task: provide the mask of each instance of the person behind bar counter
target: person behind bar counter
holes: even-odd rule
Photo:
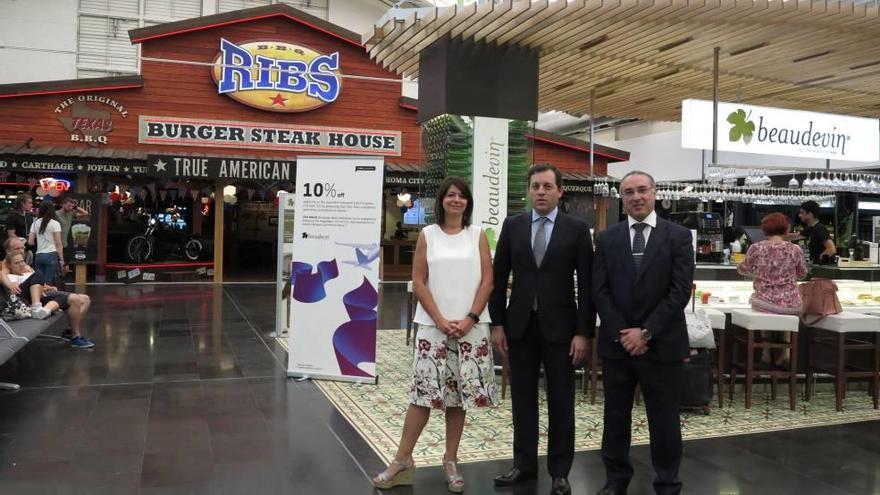
[[[837,252],[835,245],[829,234],[827,227],[819,222],[818,218],[820,210],[819,204],[813,201],[802,202],[798,217],[806,226],[803,232],[803,236],[789,237],[788,240],[798,241],[805,238],[808,239],[808,245],[810,261],[815,264],[828,264],[832,262]]]

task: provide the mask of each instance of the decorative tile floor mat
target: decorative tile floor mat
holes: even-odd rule
[[[405,330],[380,330],[378,334],[377,365],[379,376],[378,385],[359,385],[347,382],[315,381],[319,388],[382,459],[389,463],[395,454],[408,402],[411,376],[411,352],[405,341]],[[873,410],[870,396],[863,391],[849,391],[843,412],[835,412],[833,391],[818,391],[810,403],[799,400],[797,411],[791,411],[788,406],[787,384],[780,384],[777,401],[770,401],[768,388],[757,384],[751,410],[744,410],[741,385],[737,386],[734,403],[726,401],[723,409],[717,409],[717,399],[713,400],[711,415],[705,416],[698,412],[683,412],[681,420],[685,440],[765,432],[880,419],[880,412]],[[459,452],[460,462],[472,462],[512,458],[512,429],[509,396],[496,407],[469,411]],[[577,379],[575,450],[580,451],[600,449],[603,424],[601,391],[594,406],[580,390],[581,382]],[[444,422],[442,412],[433,410],[430,420],[418,442],[413,456],[419,466],[441,465],[444,448]],[[633,415],[633,444],[646,444],[650,441],[644,406],[636,406]],[[540,424],[539,453],[546,453],[546,404],[542,396],[540,404]],[[287,339],[278,339],[282,346],[287,347]]]

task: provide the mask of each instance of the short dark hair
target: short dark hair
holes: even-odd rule
[[[529,168],[527,177],[527,181],[530,185],[532,176],[538,173],[544,172],[549,170],[554,172],[556,180],[555,181],[558,188],[563,188],[562,175],[560,170],[553,165],[548,163],[544,163],[542,164],[536,164]]]
[[[20,211],[24,203],[28,199],[33,199],[29,193],[21,193],[16,196],[14,207],[15,211]]]
[[[75,204],[77,200],[74,198],[70,196],[65,196],[62,202],[62,204],[69,202],[73,203]]]
[[[442,226],[445,221],[445,211],[443,208],[443,199],[448,192],[450,187],[455,186],[465,196],[467,203],[462,218],[462,227],[466,227],[470,225],[474,205],[473,196],[470,188],[468,184],[464,179],[454,176],[449,176],[442,181],[438,188],[437,195],[434,202],[434,209],[435,223]]]
[[[787,234],[790,229],[790,223],[788,218],[784,214],[777,212],[766,215],[762,220],[761,226],[763,233],[767,236],[781,236]]]
[[[820,213],[820,208],[819,204],[815,201],[810,200],[805,202],[801,204],[800,208],[806,212],[813,215],[817,219]]]
[[[624,175],[621,180],[621,184],[626,179],[631,176],[636,175],[640,175],[644,176],[648,178],[652,187],[656,187],[656,182],[652,175],[642,171],[638,170],[633,170]]]

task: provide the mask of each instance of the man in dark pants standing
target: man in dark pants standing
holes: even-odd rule
[[[631,440],[631,415],[636,385],[640,384],[646,407],[649,425],[652,461],[656,474],[653,490],[660,495],[679,494],[682,486],[678,474],[682,453],[680,406],[683,383],[683,361],[688,355],[689,345],[684,309],[689,301],[694,269],[691,233],[685,228],[657,217],[654,207],[656,190],[653,178],[644,172],[633,171],[624,176],[620,189],[628,218],[597,235],[593,274],[593,297],[602,323],[598,338],[598,351],[603,361],[603,380],[605,397],[602,453],[606,469],[606,485],[598,495],[624,495],[634,472],[628,456]]]
[[[567,495],[571,490],[567,477],[572,464],[574,452],[574,368],[586,355],[587,338],[592,337],[595,327],[595,312],[590,297],[592,249],[589,229],[585,222],[561,212],[557,206],[563,193],[561,173],[551,165],[536,165],[529,170],[529,196],[533,206],[533,211],[507,218],[503,225],[494,259],[494,288],[489,302],[493,345],[503,354],[509,353],[514,436],[514,462],[511,470],[494,478],[496,487],[515,485],[537,477],[538,423],[538,384],[541,364],[545,374],[549,420],[548,465],[552,480],[552,494]],[[508,279],[512,271],[513,281],[509,304],[507,300]],[[578,293],[575,298],[573,274],[577,272]]]

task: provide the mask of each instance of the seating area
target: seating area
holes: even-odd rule
[[[0,366],[14,357],[16,353],[32,341],[40,337],[61,339],[58,335],[68,326],[68,319],[65,313],[59,312],[43,320],[33,319],[27,319],[8,321],[0,320]],[[0,382],[0,390],[17,390],[21,387],[17,384]]]

